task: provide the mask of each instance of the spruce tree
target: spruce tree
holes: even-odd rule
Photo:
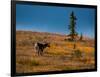
[[[71,36],[71,40],[72,40],[76,39],[73,37],[78,34],[77,33],[75,29],[76,29],[76,19],[77,21],[76,15],[75,17],[73,10],[72,13],[70,15],[70,23],[69,27],[70,33],[69,35]]]
[[[80,39],[82,42],[83,38],[83,34],[81,33]]]

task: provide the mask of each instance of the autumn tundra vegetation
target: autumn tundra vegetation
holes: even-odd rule
[[[18,30],[16,32],[16,72],[19,73],[27,73],[34,72],[32,73],[38,72],[57,71],[74,70],[90,69],[94,69],[95,67],[95,40],[91,38],[87,37],[81,33],[80,36],[76,30],[76,22],[77,18],[74,16],[74,12],[73,11],[70,15],[70,22],[69,29],[70,33],[67,35],[58,34],[54,33],[44,32],[24,31]],[[43,47],[39,47],[40,44]],[[46,44],[50,43],[49,44],[49,45]],[[36,47],[33,46],[37,45],[36,46]]]

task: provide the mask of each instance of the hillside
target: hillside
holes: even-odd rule
[[[84,41],[70,42],[72,41],[66,41],[65,38],[67,38],[67,35],[55,34],[54,33],[40,32],[23,31],[16,31],[16,69],[17,73],[35,72],[39,72],[54,71],[71,70],[92,69],[95,67],[94,55],[95,51],[94,46],[95,44],[93,39],[89,38],[84,36]],[[32,45],[36,42],[48,42],[50,43],[50,47],[47,47],[44,51],[44,52],[43,56],[38,56],[34,49],[34,45]],[[75,50],[73,47],[75,43]]]

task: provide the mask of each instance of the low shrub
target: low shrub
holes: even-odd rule
[[[79,50],[74,50],[74,54],[73,55],[78,58],[82,57],[82,52]]]
[[[28,59],[22,59],[24,60],[21,59],[16,61],[18,62],[16,63],[23,65],[24,65],[37,66],[41,64],[37,61],[33,59],[32,60]]]
[[[34,60],[31,61],[31,66],[36,66],[40,65],[38,61]]]

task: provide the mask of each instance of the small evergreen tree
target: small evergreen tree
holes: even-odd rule
[[[83,34],[81,33],[80,39],[82,42],[83,38]]]

